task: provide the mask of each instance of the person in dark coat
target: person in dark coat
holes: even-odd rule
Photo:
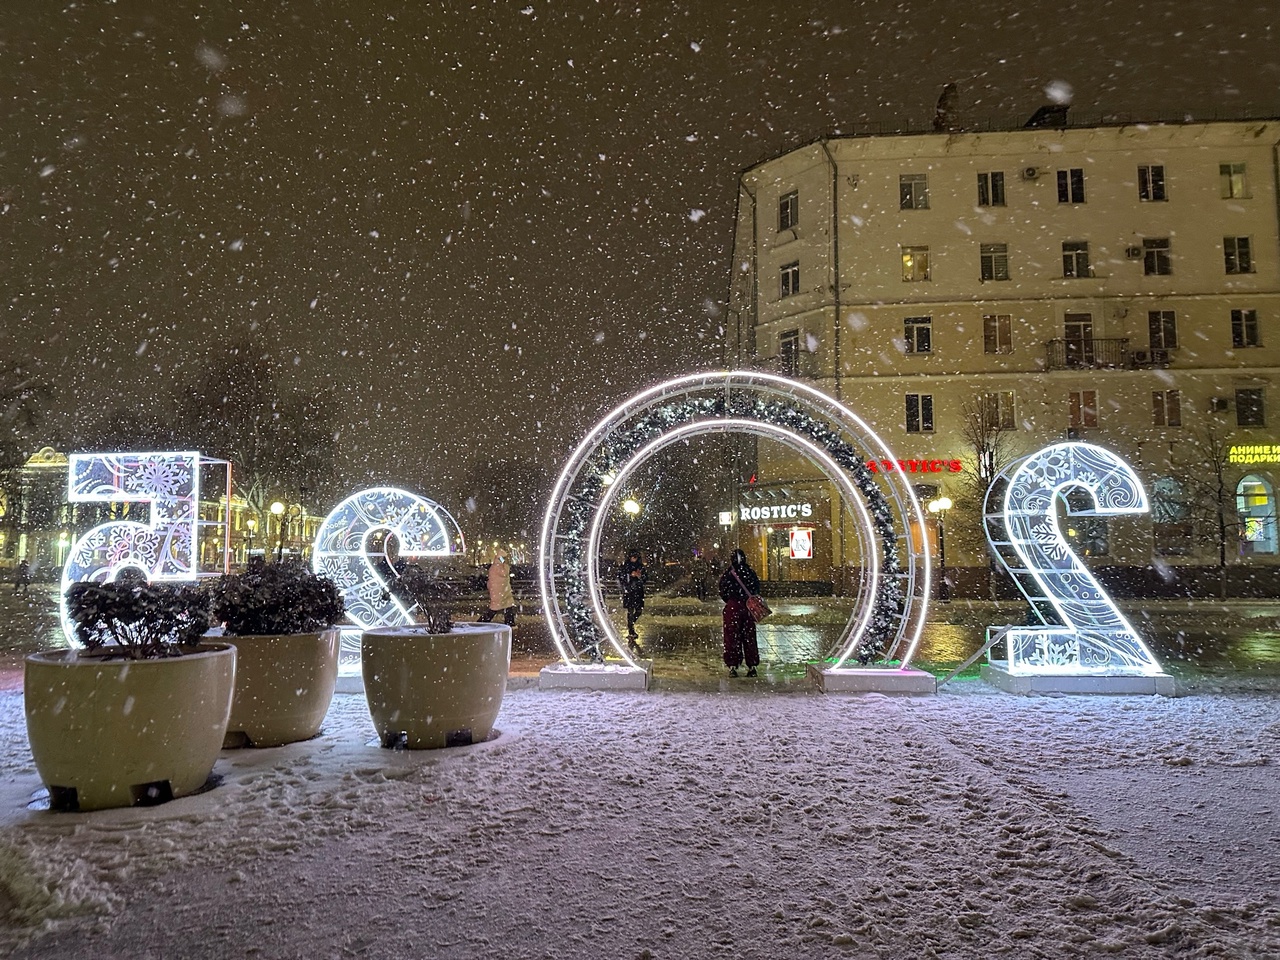
[[[638,551],[630,550],[624,563],[620,565],[617,576],[622,592],[622,603],[627,613],[627,622],[628,640],[634,640],[638,638],[635,628],[635,622],[640,617],[645,601],[645,583],[647,579],[647,571]]]
[[[730,669],[730,676],[738,677],[738,667],[745,661],[748,668],[747,677],[755,677],[760,660],[755,622],[748,611],[747,600],[749,596],[759,594],[761,589],[760,580],[741,549],[735,549],[728,567],[719,580],[718,587],[720,598],[724,600],[723,621],[724,662]]]

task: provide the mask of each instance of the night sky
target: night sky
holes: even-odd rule
[[[637,390],[667,376],[723,364],[723,322],[738,171],[801,142],[871,122],[927,127],[943,83],[958,82],[962,120],[1018,125],[1045,101],[1047,85],[1070,85],[1076,119],[1280,115],[1280,3],[1124,0],[1047,4],[1031,2],[641,2],[425,3],[192,4],[172,1],[66,4],[10,0],[0,27],[0,90],[7,104],[0,136],[0,283],[4,291],[3,349],[31,352],[59,391],[49,428],[116,397],[146,405],[192,375],[211,353],[251,333],[284,360],[296,385],[337,391],[345,478],[412,482],[429,495],[463,467],[474,448],[529,457],[552,470],[602,412]]]

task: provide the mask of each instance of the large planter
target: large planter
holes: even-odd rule
[[[501,706],[510,664],[511,628],[497,624],[457,624],[449,634],[432,634],[424,627],[392,627],[375,629],[362,634],[362,673],[371,716],[384,746],[402,746],[414,749],[429,749],[483,742],[489,736]]]
[[[229,747],[245,746],[268,747],[309,739],[317,734],[329,708],[336,687],[338,667],[339,628],[331,628],[319,632],[289,635],[223,636],[223,640],[237,647],[235,690],[224,746]]]
[[[50,794],[53,809],[87,810],[152,804],[189,794],[204,786],[221,749],[231,706],[236,670],[236,650],[228,644],[209,643],[183,656],[149,660],[109,659],[110,650],[93,652],[64,650],[33,654],[25,659],[24,690],[28,737],[37,769]]]

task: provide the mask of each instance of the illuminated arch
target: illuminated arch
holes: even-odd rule
[[[839,489],[852,514],[864,564],[853,611],[832,653],[838,667],[886,642],[905,668],[913,658],[925,621],[930,572],[927,540],[913,540],[908,531],[925,527],[921,507],[906,476],[900,472],[871,473],[866,461],[897,460],[879,436],[847,407],[818,390],[772,374],[738,371],[693,375],[670,381],[638,394],[606,415],[577,447],[559,476],[544,519],[539,552],[539,582],[547,621],[561,658],[570,665],[599,657],[603,645],[631,666],[637,665],[615,632],[604,606],[596,562],[604,520],[626,477],[665,446],[699,435],[741,431],[779,441],[812,461]]]

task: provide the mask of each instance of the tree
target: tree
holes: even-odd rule
[[[11,531],[16,531],[18,519],[23,513],[24,489],[21,476],[22,467],[37,445],[35,431],[43,419],[46,405],[52,394],[51,387],[38,377],[27,359],[16,358],[0,362],[0,522]],[[10,550],[17,542],[16,537],[9,537]]]
[[[984,504],[988,491],[996,479],[1019,455],[1018,433],[1001,420],[999,407],[994,395],[978,395],[962,404],[961,435],[966,445],[966,469],[961,473],[960,490],[954,514],[957,522],[948,529],[976,532],[975,552],[986,552],[986,534],[983,517]],[[997,582],[1003,570],[994,557],[989,557],[989,587],[992,599],[996,599]]]
[[[478,451],[468,466],[463,481],[462,501],[466,504],[466,514],[458,518],[465,526],[467,535],[478,550],[477,561],[486,561],[488,557],[482,547],[493,542],[525,544],[532,548],[540,533],[544,507],[549,497],[553,484],[549,473],[541,466],[527,461],[493,457]]]

